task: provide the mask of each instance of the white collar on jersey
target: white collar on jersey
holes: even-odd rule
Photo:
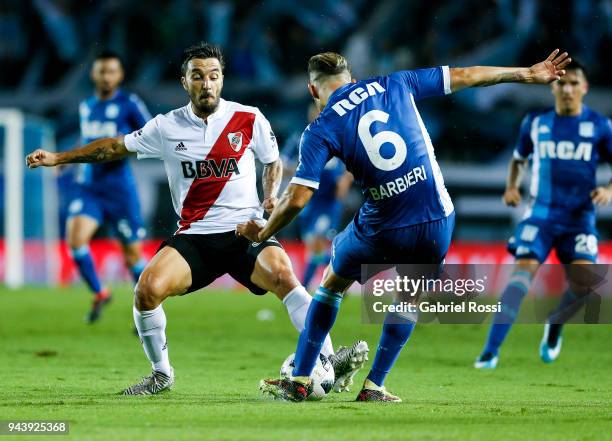
[[[186,105],[187,111],[187,115],[188,113],[190,119],[200,126],[207,126],[203,119],[196,115],[193,111],[191,101]],[[220,98],[218,107],[214,113],[208,116],[208,120],[214,119],[222,115],[228,103],[222,98]]]

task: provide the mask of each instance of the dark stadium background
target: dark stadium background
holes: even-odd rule
[[[385,385],[404,400],[404,404],[379,406],[353,402],[374,358],[381,326],[369,324],[359,287],[346,297],[332,333],[334,345],[350,345],[358,338],[367,341],[371,350],[367,367],[357,374],[351,393],[331,394],[322,402],[293,405],[263,400],[258,389],[259,379],[276,376],[284,359],[295,350],[296,335],[283,304],[273,295],[252,296],[227,276],[198,293],[166,301],[168,345],[177,381],[171,393],[149,397],[124,397],[116,394],[149,372],[149,364],[133,331],[133,286],[117,243],[106,239],[104,230],[90,247],[102,281],[114,294],[100,321],[91,326],[83,323],[92,299],[60,237],[64,226],[59,209],[67,203],[56,169],[25,170],[22,155],[42,145],[71,150],[79,141],[78,103],[93,92],[88,73],[96,53],[107,48],[120,53],[126,69],[125,88],[141,96],[153,115],[187,104],[187,96],[180,84],[179,62],[183,48],[202,40],[222,45],[227,59],[224,98],[260,107],[272,124],[282,147],[304,129],[308,103],[306,64],[310,55],[325,50],[340,51],[351,60],[355,78],[432,65],[528,65],[540,61],[558,46],[588,67],[591,88],[585,102],[603,115],[612,116],[612,0],[213,0],[0,0],[0,387],[0,436],[8,420],[68,421],[69,436],[49,438],[92,441],[175,440],[254,441],[345,440],[494,441],[612,441],[612,353],[610,349],[611,324],[570,324],[563,333],[563,352],[554,364],[541,363],[539,353],[543,324],[517,323],[508,337],[496,370],[475,370],[473,365],[487,336],[488,324],[454,324],[455,316],[422,316]],[[489,263],[487,301],[495,302],[506,283],[513,258],[505,251],[505,242],[524,211],[505,207],[501,202],[508,162],[524,114],[554,105],[549,86],[504,85],[421,101],[418,106],[429,132],[458,216],[448,263]],[[161,240],[175,231],[176,221],[163,165],[157,160],[132,161],[149,237],[144,249],[149,258]],[[545,317],[562,292],[559,264],[542,270],[521,310],[528,317]],[[601,263],[612,263],[612,207],[598,210]],[[283,232],[284,244],[297,274],[301,278],[305,251],[294,225]],[[24,116],[24,128],[17,125],[24,142],[8,142],[6,114]],[[362,200],[355,188],[345,200],[344,219],[347,223]],[[22,201],[24,228],[17,222],[4,222],[20,212],[6,209]],[[599,182],[607,182],[612,174],[609,165],[600,169]],[[591,315],[576,314],[576,321],[589,322]],[[480,270],[488,265],[468,265],[467,270]]]
[[[93,92],[88,73],[94,55],[105,48],[120,53],[126,70],[125,88],[140,94],[154,115],[186,104],[187,98],[180,85],[179,61],[183,48],[200,40],[218,44],[224,49],[227,65],[223,97],[260,107],[271,122],[281,146],[305,127],[306,107],[310,101],[306,86],[306,62],[311,54],[331,49],[345,54],[352,63],[354,77],[363,78],[396,70],[439,65],[531,65],[559,46],[588,67],[591,90],[585,102],[603,114],[612,115],[612,81],[607,60],[612,56],[612,5],[609,1],[583,0],[546,2],[534,0],[441,0],[419,1],[391,0],[368,2],[363,0],[265,1],[136,1],[4,0],[0,5],[0,107],[15,107],[53,123],[58,149],[70,149],[78,143],[78,102]],[[500,85],[495,87],[468,90],[449,97],[424,100],[419,105],[457,211],[456,243],[476,247],[472,252],[480,255],[490,247],[496,262],[509,259],[502,247],[523,211],[504,207],[500,200],[509,159],[522,117],[529,111],[551,106],[554,101],[547,86]],[[174,232],[175,220],[163,167],[157,161],[133,161],[150,238],[160,239]],[[612,235],[612,206],[599,210],[598,223],[603,242]],[[360,203],[360,192],[355,188],[346,200],[344,219],[347,223]],[[289,227],[281,236],[286,239],[297,239],[296,227]],[[609,169],[602,169],[601,181],[609,179]],[[60,192],[60,206],[66,208]]]

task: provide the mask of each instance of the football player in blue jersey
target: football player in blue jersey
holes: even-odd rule
[[[317,270],[321,266],[326,266],[330,260],[330,242],[337,233],[340,225],[342,213],[342,200],[346,195],[353,181],[352,175],[346,171],[343,163],[337,158],[332,158],[325,166],[321,174],[318,190],[300,214],[298,220],[300,234],[306,246],[308,254],[306,267],[303,275],[302,282],[304,286],[308,287]],[[299,141],[299,136],[291,136],[287,142],[287,146],[283,149],[282,156],[285,169],[293,166],[290,170],[292,175],[295,171],[295,165],[297,161]],[[315,105],[311,104],[308,109],[308,123],[312,122],[318,116],[319,112]]]
[[[428,97],[447,94],[467,87],[491,85],[506,82],[547,84],[560,78],[566,73],[563,69],[570,61],[567,54],[554,50],[547,59],[528,68],[482,67],[451,68],[447,66],[399,72],[354,82],[346,58],[334,53],[324,53],[313,56],[309,62],[309,90],[321,112],[318,118],[306,128],[301,139],[299,165],[295,175],[265,226],[250,222],[238,226],[237,233],[257,243],[265,240],[286,225],[301,211],[318,187],[322,170],[331,156],[341,159],[360,185],[366,199],[353,221],[334,239],[331,262],[309,308],[305,328],[298,339],[293,376],[285,379],[262,380],[260,387],[263,392],[282,400],[303,401],[312,387],[310,376],[325,336],[333,326],[345,291],[356,280],[364,282],[368,275],[362,276],[362,265],[383,263],[390,267],[400,264],[424,264],[441,265],[449,248],[454,222],[454,210],[434,154],[432,143],[416,106],[416,101]],[[402,400],[386,391],[384,380],[415,326],[414,315],[391,311],[386,316],[374,363],[356,400],[398,402]]]
[[[112,299],[109,290],[102,285],[98,277],[88,244],[102,223],[108,224],[120,240],[126,264],[136,282],[146,263],[142,256],[141,241],[145,235],[135,180],[127,159],[99,164],[82,164],[75,174],[75,181],[71,190],[72,199],[68,206],[68,216],[66,228],[66,239],[75,263],[82,277],[94,295],[94,302],[85,320],[90,324],[99,319],[102,309]],[[131,133],[141,127],[152,117],[139,97],[119,89],[125,75],[119,55],[105,50],[96,57],[91,70],[91,78],[95,87],[95,93],[79,105],[81,141],[85,145],[97,139]]]
[[[509,174],[503,200],[508,206],[517,206],[521,203],[520,185],[524,167],[531,159],[532,173],[529,207],[509,243],[509,250],[516,258],[512,276],[501,298],[503,309],[495,315],[484,349],[475,362],[475,368],[495,368],[498,362],[499,349],[517,316],[521,303],[528,291],[535,273],[554,247],[561,263],[575,265],[566,267],[568,271],[577,270],[581,264],[591,264],[596,262],[598,251],[598,235],[596,230],[594,205],[607,205],[612,199],[612,182],[606,186],[596,186],[596,170],[599,162],[612,162],[612,132],[610,120],[589,108],[582,102],[588,88],[585,68],[574,62],[566,67],[567,74],[551,85],[555,99],[555,107],[546,111],[529,114],[523,120],[516,148],[509,167]],[[548,364],[559,356],[562,342],[561,333],[563,324],[578,310],[585,298],[586,288],[568,273],[568,289],[563,295],[559,305],[549,317],[540,346],[540,358]]]

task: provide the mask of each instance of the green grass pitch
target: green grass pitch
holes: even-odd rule
[[[354,403],[357,390],[328,396],[324,401],[296,404],[274,402],[263,399],[258,392],[258,379],[277,375],[283,359],[294,350],[297,336],[280,302],[271,295],[257,297],[244,293],[207,290],[167,301],[169,353],[176,373],[176,385],[172,392],[154,397],[125,397],[115,394],[150,371],[138,339],[132,334],[131,290],[126,286],[115,289],[115,300],[98,324],[87,326],[82,320],[91,300],[84,288],[57,289],[33,288],[12,292],[0,288],[0,420],[25,419],[70,420],[70,435],[50,439],[97,440],[328,440],[586,440],[600,441],[612,438],[612,351],[610,326],[573,325],[566,329],[563,353],[557,362],[548,366],[539,361],[537,349],[543,326],[516,325],[506,343],[496,372],[475,371],[471,366],[483,343],[488,328],[481,325],[423,325],[417,328],[387,382],[388,389],[405,399],[400,405]],[[361,324],[359,298],[346,299],[332,337],[336,346],[364,338],[370,343],[373,357],[381,326]],[[268,321],[256,320],[260,309],[272,310],[274,318]],[[42,439],[46,437],[1,436],[0,439]],[[357,388],[366,376],[367,368],[356,377]]]

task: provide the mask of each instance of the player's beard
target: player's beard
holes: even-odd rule
[[[217,96],[212,102],[208,101],[202,101],[198,100],[196,107],[202,113],[207,114],[211,114],[215,112],[218,107],[220,100],[220,96]],[[206,98],[210,97],[210,95],[209,95],[204,98]]]

